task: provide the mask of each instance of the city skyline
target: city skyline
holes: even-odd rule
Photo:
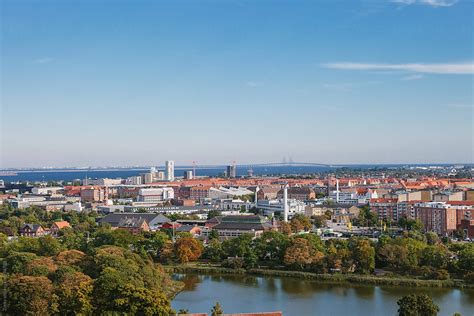
[[[172,158],[179,165],[205,164],[258,163],[280,161],[284,156],[294,160],[332,164],[361,164],[472,163],[474,154],[473,65],[472,1],[424,0],[388,1],[342,3],[301,1],[296,3],[285,1],[275,3],[240,1],[194,3],[190,1],[147,3],[88,1],[64,2],[2,1],[1,96],[1,147],[0,168],[31,167],[152,165]]]

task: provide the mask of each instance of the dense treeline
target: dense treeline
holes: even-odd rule
[[[320,273],[350,273],[371,274],[377,268],[393,274],[417,276],[427,279],[437,279],[462,278],[469,282],[474,282],[474,245],[466,243],[443,244],[435,234],[431,233],[424,234],[414,231],[407,233],[403,236],[394,238],[383,235],[376,243],[366,238],[354,237],[346,240],[340,239],[333,239],[323,242],[318,236],[309,233],[289,236],[280,232],[270,231],[264,232],[261,237],[254,239],[247,235],[221,242],[217,239],[212,239],[205,249],[203,257],[214,262],[223,262],[225,266],[239,268],[252,268],[258,265],[267,266],[285,266],[287,270],[306,271]]]
[[[61,213],[60,217],[54,212],[49,213],[34,209],[13,212],[2,207],[1,216],[1,227],[7,227],[25,222],[40,223],[47,227],[55,220],[67,219],[73,224],[73,228],[65,228],[57,239],[49,235],[37,238],[21,237],[9,242],[4,234],[0,234],[0,256],[4,269],[1,279],[6,289],[6,313],[12,315],[32,314],[37,315],[85,315],[118,313],[122,314],[167,315],[174,314],[170,306],[170,297],[175,294],[179,284],[171,279],[153,259],[153,250],[162,248],[161,233],[158,237],[141,235],[136,236],[122,230],[113,231],[108,227],[99,227],[95,225],[95,214]]]

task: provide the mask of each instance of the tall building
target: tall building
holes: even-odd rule
[[[166,180],[169,181],[174,181],[175,177],[174,176],[174,161],[170,160],[165,162],[166,176]]]
[[[193,171],[185,171],[184,174],[184,179],[188,179],[189,180],[193,179]]]
[[[227,177],[232,178],[236,178],[236,166],[234,165],[228,165],[226,169],[226,171]]]

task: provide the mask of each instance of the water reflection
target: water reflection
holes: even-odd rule
[[[474,290],[465,290],[441,288],[418,288],[384,287],[348,284],[333,284],[320,281],[310,281],[290,278],[262,277],[243,275],[217,275],[180,274],[173,277],[185,283],[185,289],[173,300],[173,309],[186,308],[193,312],[206,312],[217,300],[223,305],[226,312],[258,312],[276,310],[282,310],[287,315],[395,315],[397,310],[396,301],[402,296],[413,293],[425,293],[431,296],[440,307],[440,315],[451,315],[458,311],[463,315],[474,315]]]

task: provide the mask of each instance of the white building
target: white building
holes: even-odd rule
[[[166,176],[164,171],[158,171],[157,174],[157,180],[161,181],[165,180],[165,178]]]
[[[283,200],[274,199],[276,200],[259,200],[256,207],[263,212],[264,216],[273,216],[275,212],[281,214],[283,217],[284,209],[284,205]],[[293,199],[288,199],[288,218],[292,217],[296,214],[305,214],[305,206],[306,206],[304,202]]]
[[[151,204],[156,203],[160,203],[174,198],[174,190],[171,188],[162,187],[164,188],[150,188],[140,189],[138,194],[137,201],[138,202],[150,203]]]
[[[254,192],[242,187],[232,187],[228,188],[224,187],[220,187],[218,188],[210,188],[209,191],[209,198],[214,199],[227,199],[239,196],[249,195],[253,195],[255,193]]]
[[[90,179],[87,178],[83,180],[83,185],[87,185],[106,186],[111,186],[118,185],[122,184],[122,179],[110,179],[106,178]]]
[[[165,162],[166,176],[166,180],[169,181],[174,181],[175,178],[174,173],[174,161],[170,160]]]
[[[34,187],[33,189],[32,187],[31,193],[37,195],[50,195],[62,193],[60,192],[63,191],[63,187]]]
[[[184,174],[184,179],[190,180],[193,179],[193,171],[189,170],[187,171],[185,171]]]
[[[235,210],[239,211],[243,209],[248,210],[250,210],[255,204],[251,202],[247,202],[239,199],[222,199],[214,202],[218,205],[220,210]]]
[[[127,178],[125,184],[128,185],[141,185],[142,183],[142,177],[140,176],[132,176]]]
[[[154,174],[152,173],[146,173],[142,174],[142,183],[145,184],[149,184],[154,182]]]

